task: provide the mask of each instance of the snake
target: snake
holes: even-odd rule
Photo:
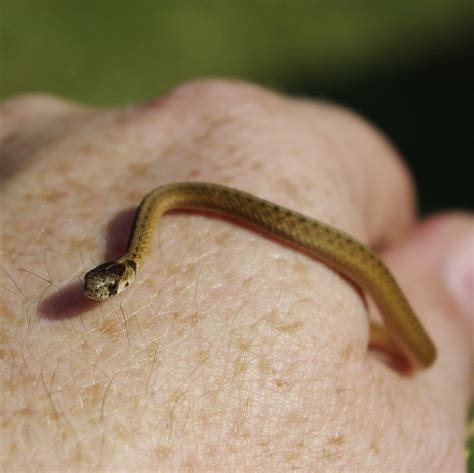
[[[179,182],[160,186],[148,193],[142,200],[136,212],[124,255],[113,261],[103,263],[86,273],[84,280],[84,293],[89,298],[102,301],[122,292],[132,284],[148,251],[156,223],[165,212],[176,209],[212,212],[225,215],[249,225],[315,258],[350,280],[374,301],[382,317],[386,329],[371,323],[371,340],[374,346],[379,346],[415,368],[428,368],[436,360],[436,349],[431,339],[423,327],[391,272],[378,256],[365,245],[346,233],[327,224],[243,191],[215,183]]]

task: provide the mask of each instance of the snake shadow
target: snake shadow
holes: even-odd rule
[[[38,308],[40,316],[46,319],[53,320],[60,320],[72,318],[82,315],[98,307],[100,302],[88,298],[83,294],[84,273],[79,280],[58,289],[41,301]],[[106,240],[104,262],[115,259],[122,255],[126,247],[128,239],[128,235],[133,222],[134,215],[136,208],[130,208],[120,212],[110,220],[106,229]],[[95,265],[93,262],[88,270],[92,269]]]

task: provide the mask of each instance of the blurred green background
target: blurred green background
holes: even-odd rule
[[[473,17],[471,0],[382,0],[322,1],[298,0],[104,1],[0,0],[0,99],[31,91],[49,92],[96,105],[122,104],[150,98],[183,81],[205,76],[237,77],[291,93],[338,101],[361,112],[386,132],[400,149],[415,174],[420,194],[420,209],[425,214],[443,207],[472,207],[472,180],[466,168],[472,153],[472,99],[468,63],[472,56],[469,41]]]
[[[470,32],[473,22],[473,3],[469,0],[382,0],[322,1],[298,0],[104,1],[0,0],[0,99],[27,92],[50,92],[95,105],[114,105],[149,99],[183,81],[205,76],[237,77],[290,93],[338,101],[362,113],[384,130],[400,149],[415,175],[419,191],[421,213],[426,214],[446,207],[469,208],[473,206],[472,174],[468,171],[472,153],[472,71],[469,67],[473,52]],[[474,459],[471,454],[469,471],[474,471]]]

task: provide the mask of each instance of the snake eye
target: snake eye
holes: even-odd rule
[[[108,288],[111,293],[112,294],[116,294],[117,292],[118,284],[117,282],[113,282],[115,283],[110,284]]]

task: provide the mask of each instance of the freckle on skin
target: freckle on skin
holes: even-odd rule
[[[68,246],[68,253],[72,253],[76,252],[80,250],[87,250],[91,252],[96,248],[96,242],[94,238],[84,237],[86,238],[78,239],[72,239],[71,237],[70,243]]]
[[[291,182],[289,179],[285,178],[281,178],[276,181],[279,187],[280,187],[284,190],[290,195],[297,195],[300,191],[299,183]]]
[[[307,416],[306,416],[302,414],[298,411],[292,411],[286,416],[285,423],[290,427],[288,428],[292,428],[296,425],[300,425],[306,422],[307,422]]]
[[[53,202],[64,198],[68,195],[66,192],[57,190],[49,190],[51,191],[44,192],[42,195],[42,199],[46,201],[47,202]]]
[[[267,318],[266,316],[266,321],[271,325],[273,325],[280,314],[280,311],[275,307],[273,307],[268,314]]]
[[[156,288],[156,284],[152,279],[148,279],[141,283],[143,287],[144,287],[153,291],[154,290],[156,289],[156,294],[158,295],[161,291],[161,289],[160,288]]]
[[[354,351],[354,347],[350,344],[349,344],[345,346],[341,352],[341,358],[343,362],[345,362],[349,359],[350,359]]]
[[[195,169],[190,170],[187,174],[188,177],[191,178],[199,177],[200,173],[199,169],[193,168]]]
[[[226,176],[221,179],[221,180],[223,184],[230,186],[235,182],[235,178],[231,176]]]
[[[10,453],[12,453],[16,451],[17,449],[17,442],[15,441],[13,441],[10,447],[9,452]]]
[[[245,362],[240,358],[236,360],[234,364],[234,371],[235,375],[239,375],[244,373],[247,371],[248,367],[248,363]]]
[[[345,443],[346,443],[346,441],[342,435],[337,435],[332,437],[327,440],[327,445],[341,445]]]
[[[241,352],[249,352],[250,349],[252,345],[251,340],[241,340],[238,342],[238,346]]]
[[[172,276],[177,275],[181,273],[181,268],[179,265],[175,264],[176,265],[171,265],[167,266],[166,271],[166,275],[168,276]],[[156,275],[160,274],[161,270],[157,271],[156,270]],[[155,273],[152,274],[155,275]]]
[[[130,162],[127,163],[127,168],[129,172],[135,176],[139,176],[143,175],[148,172],[149,172],[149,167],[148,163],[130,161]]]
[[[300,331],[303,329],[305,324],[300,320],[299,319],[289,324],[275,324],[275,329],[280,332],[292,334]]]
[[[246,279],[241,283],[242,288],[247,290],[253,288],[254,286],[254,282],[253,278],[250,277]]]
[[[301,454],[297,452],[287,452],[285,456],[285,461],[288,462],[293,461],[297,459],[301,456]]]
[[[195,327],[198,323],[200,319],[200,317],[197,311],[198,310],[194,311],[192,315],[189,316],[189,322],[191,327]]]
[[[172,142],[170,144],[164,147],[161,151],[160,155],[165,159],[169,158],[176,155],[177,151],[176,143]]]
[[[259,357],[258,364],[258,368],[261,373],[266,375],[269,373],[273,373],[274,371],[272,368],[272,364],[269,358],[265,357],[261,356],[263,357]]]
[[[98,321],[97,327],[99,331],[105,335],[106,335],[115,339],[120,330],[119,324],[117,319],[106,319],[99,322]]]
[[[292,268],[296,273],[300,274],[305,275],[309,273],[309,269],[307,265],[302,262],[298,260],[297,260],[293,263]]]
[[[252,171],[259,172],[263,172],[265,168],[261,162],[256,161],[255,163],[254,161],[250,167],[251,172]]]
[[[232,233],[229,231],[222,231],[218,233],[216,238],[215,240],[217,244],[225,245],[231,238],[232,237]]]
[[[279,257],[276,261],[276,263],[279,269],[284,270],[282,269],[286,269],[290,266],[289,262],[285,258]]]
[[[392,411],[395,411],[395,404],[391,398],[390,397],[387,399],[387,403],[388,405]]]
[[[5,319],[11,320],[15,320],[15,313],[16,313],[13,309],[8,306],[6,301],[1,301],[0,306],[0,313],[2,314],[2,318]],[[1,333],[0,334],[0,342],[2,345],[6,344],[6,335]]]
[[[131,205],[138,205],[141,201],[144,195],[143,196],[143,191],[131,190],[129,191],[128,191],[124,194]]]
[[[370,450],[376,454],[379,454],[380,452],[380,448],[376,441],[372,441],[370,445]]]
[[[226,116],[224,117],[203,117],[202,125],[202,129],[191,138],[195,143],[205,148],[211,143],[216,141],[222,133],[222,129],[225,129],[226,125],[231,124],[235,121],[233,117]]]
[[[194,455],[188,455],[188,457],[185,462],[184,464],[185,468],[184,467],[185,471],[193,472],[197,472],[198,470],[198,465],[199,463],[197,459]]]
[[[158,460],[162,461],[168,458],[172,455],[174,450],[170,447],[164,446],[158,445],[160,446],[155,447],[155,455],[157,459]]]
[[[84,409],[94,408],[98,405],[101,400],[104,388],[104,386],[100,383],[96,383],[88,386],[83,389],[81,393],[81,400]]]
[[[226,146],[226,150],[229,155],[233,155],[239,148],[239,146],[233,143],[228,143]]]
[[[57,421],[61,416],[61,415],[55,407],[51,407],[49,404],[46,410],[46,417],[48,421],[49,422],[53,421]],[[63,436],[65,436],[65,432],[63,430]]]
[[[294,445],[295,448],[301,449],[305,447],[305,442],[301,440],[297,442]]]
[[[275,384],[278,390],[281,391],[287,391],[290,385],[287,381],[280,379],[276,379],[275,382]]]
[[[247,430],[243,429],[239,431],[239,438],[244,439],[249,439],[250,437],[250,432]]]
[[[90,144],[85,144],[80,147],[81,152],[86,155],[90,155],[95,151],[93,146]]]
[[[180,328],[182,329],[179,329],[174,332],[175,334],[175,338],[177,339],[181,339],[185,337],[187,333],[187,329],[186,331],[184,328]]]
[[[30,192],[27,192],[22,195],[22,199],[27,202],[31,201],[32,199],[36,197],[35,195]]]
[[[198,364],[202,364],[206,362],[209,358],[209,351],[207,350],[200,350],[195,354],[194,358],[195,360]]]
[[[214,135],[213,131],[210,127],[206,127],[206,128],[195,135],[192,138],[196,145],[200,146],[202,145],[204,146],[211,141],[211,137]]]

